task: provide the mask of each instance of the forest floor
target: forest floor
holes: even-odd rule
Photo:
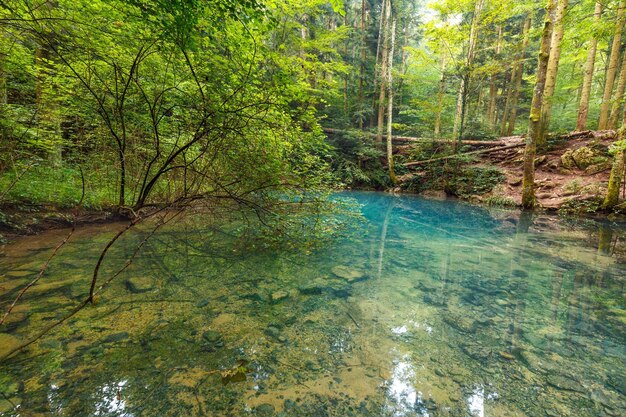
[[[590,131],[563,136],[549,146],[545,152],[539,152],[535,162],[535,170],[536,196],[540,207],[549,210],[558,210],[565,207],[574,211],[578,208],[584,211],[594,211],[605,195],[611,167],[611,157],[608,151],[610,145],[614,139],[614,131]],[[482,162],[497,166],[506,175],[506,181],[495,188],[493,193],[512,199],[517,205],[521,205],[521,196],[523,169],[523,158],[524,148],[520,147],[487,154],[481,158]],[[520,141],[520,137],[500,138],[506,142],[514,143]]]
[[[615,131],[584,131],[551,137],[545,150],[539,150],[535,162],[535,173],[536,195],[540,209],[565,213],[587,214],[599,212],[605,194],[611,167],[612,157],[609,153],[609,148],[615,137]],[[481,204],[512,206],[521,206],[521,196],[523,172],[524,136],[512,136],[499,138],[497,148],[504,148],[493,152],[473,154],[477,150],[472,147],[467,155],[471,155],[474,160],[464,167],[487,170],[495,168],[504,175],[504,180],[496,184],[491,191],[460,197]],[[404,178],[410,181],[423,175],[430,169],[425,163]],[[428,189],[421,194],[429,196],[443,195],[444,191]],[[400,153],[407,153],[407,149],[403,149]],[[626,208],[619,206],[622,211]]]

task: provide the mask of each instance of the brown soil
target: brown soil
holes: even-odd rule
[[[608,148],[614,139],[615,131],[602,131],[600,132],[590,132],[574,133],[560,137],[546,152],[538,152],[536,160],[535,183],[537,187],[536,196],[540,207],[550,210],[557,210],[567,202],[602,198],[605,194],[610,172],[610,162],[583,169],[575,165],[567,167],[563,165],[562,155],[569,150],[574,151],[583,147],[595,149],[599,156],[603,156],[609,159]],[[507,179],[505,183],[495,189],[493,194],[512,199],[516,204],[521,205],[521,190],[522,168],[524,148],[522,147],[483,155],[481,159],[483,164],[497,165],[505,174]],[[508,143],[514,143],[520,141],[520,137],[500,138]]]
[[[68,227],[74,225],[79,225],[110,222],[122,219],[119,215],[111,210],[105,210],[97,211],[81,209],[62,209],[52,206],[24,206],[4,205],[0,210],[4,217],[0,223],[0,238],[8,239],[10,240],[16,237],[35,234],[47,230]]]

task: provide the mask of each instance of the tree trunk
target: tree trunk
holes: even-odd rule
[[[375,75],[373,89],[374,93],[372,99],[372,104],[373,114],[377,114],[376,97],[376,93],[378,90],[378,83],[384,83],[384,79],[379,79],[383,73],[380,62],[385,63],[385,58],[381,59],[381,51],[383,50],[384,34],[384,25],[386,8],[387,0],[383,0],[381,6],[381,10],[379,20],[379,33],[377,43],[376,57],[374,71],[379,71]],[[380,120],[372,117],[370,121],[370,127],[375,127],[374,122]],[[380,141],[382,141],[382,132],[381,137]]]
[[[624,162],[625,152],[622,146],[616,153],[615,153],[611,170],[610,177],[608,184],[607,193],[603,203],[603,207],[605,210],[609,210],[616,206],[619,202],[619,197],[620,185],[623,179],[622,177],[624,172]],[[616,142],[622,141],[626,139],[626,126],[622,126],[618,134]]]
[[[365,80],[366,50],[366,38],[367,36],[365,28],[366,18],[366,1],[362,0],[361,5],[361,20],[360,24],[361,34],[360,62],[359,75],[359,81],[357,98],[358,104],[359,112],[363,111],[364,107],[364,86]],[[359,118],[359,128],[362,129],[363,127],[363,118],[361,115]]]
[[[534,161],[536,153],[537,141],[540,133],[541,115],[541,111],[548,63],[550,51],[550,44],[553,27],[553,14],[556,7],[556,0],[548,0],[546,7],[546,15],[544,21],[544,27],[542,33],[541,44],[538,59],[537,77],[533,94],[529,118],[528,134],[526,140],[524,156],[523,178],[522,189],[522,204],[524,208],[532,208],[536,205],[534,175]]]
[[[476,0],[474,13],[470,29],[468,49],[464,68],[462,70],[461,81],[457,101],[457,105],[453,130],[453,138],[457,141],[461,139],[463,134],[463,129],[468,86],[470,79],[471,67],[473,64],[476,44],[478,36],[478,25],[480,18],[480,16],[485,0]],[[457,144],[455,141],[455,152],[457,149]]]
[[[611,113],[608,123],[607,128],[612,130],[617,128],[618,119],[621,113],[620,111],[623,99],[625,87],[626,87],[626,53],[624,53],[622,59],[620,74],[616,91],[615,96],[613,102]]]
[[[394,48],[395,44],[395,32],[396,22],[394,18],[389,29],[390,31],[388,36],[390,39],[390,45],[388,54],[387,73],[388,104],[387,115],[387,157],[388,169],[390,180],[393,185],[398,183],[394,168],[393,150],[392,141],[392,126],[393,104],[393,77],[392,73]]]
[[[598,40],[594,33],[589,43],[589,47],[586,61],[584,69],[584,77],[582,86],[580,103],[578,113],[576,131],[582,131],[586,129],[589,106],[589,102],[592,84],[595,62]],[[594,14],[594,23],[598,23],[600,21],[602,12],[602,2],[596,2]]]
[[[550,46],[549,59],[546,74],[546,78],[543,97],[541,122],[540,127],[541,131],[538,140],[537,145],[543,146],[546,141],[546,136],[549,128],[552,110],[552,100],[554,95],[559,65],[561,49],[561,44],[564,33],[563,19],[568,6],[568,0],[558,0],[551,41]]]
[[[490,79],[489,98],[489,102],[487,112],[487,121],[489,130],[492,131],[496,128],[495,127],[496,103],[498,90],[496,84],[496,74],[491,74]],[[499,59],[499,55],[501,51],[501,46],[502,42],[503,32],[502,26],[497,26],[497,37],[498,35],[495,52],[496,54],[496,59]]]
[[[619,61],[621,42],[621,38],[624,25],[624,12],[626,2],[621,0],[618,9],[614,36],[607,70],[602,102],[600,110],[600,115],[598,125],[598,130],[603,130],[607,128],[610,104],[613,87]]]
[[[617,205],[619,201],[619,194],[621,182],[624,180],[623,176],[625,165],[625,151],[621,150],[615,154],[612,167],[607,191],[607,195],[604,201],[603,206],[604,209],[611,209]]]
[[[443,100],[445,93],[445,79],[446,63],[445,54],[441,54],[441,70],[442,74],[440,79],[437,100],[437,109],[435,118],[434,133],[434,138],[439,138],[441,134],[441,118],[443,106]]]
[[[508,127],[506,130],[506,135],[511,136],[514,131],[516,121],[518,101],[523,77],[525,55],[529,40],[529,33],[532,20],[530,16],[525,19],[525,20],[522,32],[523,36],[522,44],[518,60],[516,64],[515,76],[515,85],[512,91],[511,100],[509,104]],[[503,123],[506,123],[505,119],[503,117]]]
[[[386,90],[386,85],[385,81],[387,77],[388,53],[389,53],[388,46],[388,30],[390,15],[390,7],[389,0],[383,0],[383,10],[381,16],[382,44],[381,50],[382,52],[380,69],[379,73],[380,87],[378,105],[377,130],[377,134],[376,141],[378,144],[382,144],[383,133],[384,129],[385,98]]]

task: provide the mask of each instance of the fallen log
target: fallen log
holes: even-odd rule
[[[410,167],[449,159],[468,155],[488,153],[520,147],[525,146],[525,142],[519,142],[521,143],[512,144],[504,146],[496,147],[488,149],[484,149],[473,151],[457,154],[425,160],[404,163],[404,167]]]
[[[404,136],[393,135],[391,139],[395,142],[428,143],[447,143],[453,145],[455,141],[447,139],[421,138]],[[463,145],[486,146],[501,146],[506,144],[508,142],[501,140],[462,140],[457,142]],[[330,134],[334,134],[346,132],[345,130],[329,128],[323,128],[324,133]],[[363,134],[372,137],[376,137],[375,133],[362,131]]]

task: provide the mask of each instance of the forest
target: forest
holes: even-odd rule
[[[0,415],[102,415],[421,416],[626,415],[624,278],[626,274],[626,0],[0,0]]]
[[[244,195],[260,189],[334,187],[417,190],[430,187],[427,173],[452,178],[476,160],[453,157],[441,164],[411,165],[412,161],[463,153],[463,140],[491,141],[520,134],[525,138],[520,205],[536,207],[535,155],[547,152],[567,132],[614,131],[622,125],[625,80],[624,2],[452,1],[342,2],[308,1],[270,2],[224,1],[3,1],[1,5],[0,130],[2,204],[25,204],[138,210],[146,205],[222,193]],[[621,202],[617,191],[623,175],[623,137],[609,133],[610,144],[596,143],[591,156],[601,172],[614,160],[606,198],[599,207],[609,211]],[[414,138],[413,146],[395,146],[393,136]]]

